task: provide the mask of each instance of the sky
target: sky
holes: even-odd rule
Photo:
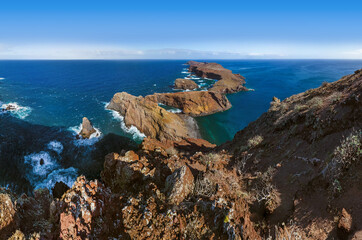
[[[281,59],[297,58],[308,59],[362,59],[362,1],[351,0],[345,1],[321,1],[317,0],[289,1],[270,0],[208,1],[171,1],[156,1],[74,0],[51,1],[47,0],[0,0],[0,59]]]

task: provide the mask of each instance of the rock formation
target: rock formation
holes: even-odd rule
[[[80,136],[84,139],[89,139],[92,134],[96,132],[96,131],[93,126],[91,122],[85,117],[83,117],[82,123],[82,127],[80,132],[79,133]]]
[[[181,140],[182,138],[197,137],[198,135],[196,124],[192,118],[172,113],[167,111],[161,107],[155,102],[140,96],[136,97],[124,92],[115,94],[107,108],[113,110],[117,111],[120,115],[124,117],[124,122],[127,127],[135,126],[136,128],[147,136],[160,140]]]
[[[231,70],[226,69],[219,64],[215,63],[198,62],[194,61],[190,61],[187,63],[189,66],[189,71],[199,77],[206,78],[214,79],[219,80],[208,90],[210,91],[222,93],[226,94],[231,93],[242,91],[247,91],[248,89],[244,86],[245,82],[244,77],[239,74],[233,74]]]
[[[60,198],[54,199],[48,190],[40,189],[34,191],[33,196],[16,196],[8,190],[0,189],[0,239],[25,239],[235,239],[360,239],[362,226],[362,207],[360,203],[362,175],[362,70],[333,83],[324,83],[321,87],[298,94],[281,101],[275,97],[271,103],[270,109],[258,119],[236,134],[233,140],[220,146],[213,145],[204,140],[188,138],[174,140],[164,137],[161,142],[154,138],[145,138],[137,150],[111,153],[106,156],[101,177],[102,182],[79,177],[72,187]],[[154,119],[153,114],[166,114],[154,101],[120,92],[112,100],[111,107],[127,117],[127,112],[138,113],[137,117]]]
[[[230,109],[231,105],[229,101],[226,96],[216,92],[200,91],[194,91],[192,92],[163,93],[154,93],[156,94],[146,96],[145,99],[164,104],[168,106],[174,107],[182,110],[182,112],[188,115],[193,116],[203,116],[213,114],[217,112],[221,112]]]
[[[193,80],[187,79],[179,78],[175,80],[174,88],[176,89],[187,90],[193,90],[198,88],[198,86]]]

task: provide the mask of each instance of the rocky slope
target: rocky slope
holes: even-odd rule
[[[175,141],[164,139],[160,141],[153,138],[145,138],[138,150],[113,153],[106,155],[101,180],[90,181],[80,176],[71,189],[65,191],[61,198],[50,195],[48,190],[36,190],[33,196],[16,196],[7,190],[0,189],[0,239],[51,239],[264,239],[362,239],[362,209],[360,197],[362,193],[362,98],[362,70],[335,82],[323,84],[320,88],[309,90],[281,101],[274,97],[268,112],[238,133],[232,141],[218,147],[200,139],[184,138]],[[130,98],[125,111],[143,104],[144,98],[122,94],[115,99],[116,104],[121,97]],[[153,101],[146,109],[161,111]]]
[[[256,196],[251,209],[255,211],[253,220],[266,227],[265,232],[273,225],[281,225],[283,222],[300,229],[304,239],[330,239],[339,237],[344,239],[358,233],[361,238],[362,222],[362,209],[360,197],[362,193],[362,152],[362,71],[360,70],[333,83],[325,83],[320,87],[290,97],[282,101],[275,97],[271,103],[270,109],[257,120],[241,131],[237,133],[232,142],[225,144],[220,148],[227,149],[234,157],[234,163],[242,175],[249,176],[250,192]],[[351,215],[353,226],[349,227],[349,231],[341,231],[336,222],[342,216],[343,208]],[[359,239],[356,234],[353,239]]]
[[[189,66],[189,71],[199,77],[206,78],[214,79],[219,80],[208,90],[210,91],[222,93],[226,94],[231,93],[242,91],[247,91],[248,89],[244,86],[245,82],[244,77],[239,74],[233,74],[231,70],[226,69],[219,64],[215,63],[198,62],[194,61],[190,61],[187,63]]]
[[[191,117],[175,114],[167,111],[155,102],[140,96],[136,97],[125,92],[116,93],[107,107],[108,109],[116,111],[121,114],[124,118],[125,125],[128,127],[135,126],[136,128],[147,136],[160,140],[181,140],[182,138],[197,137],[198,132],[196,124]]]

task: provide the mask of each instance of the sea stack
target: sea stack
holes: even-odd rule
[[[89,139],[92,134],[96,132],[96,131],[93,126],[91,122],[85,117],[83,117],[82,124],[82,128],[79,134],[83,139]]]

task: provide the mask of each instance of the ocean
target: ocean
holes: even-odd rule
[[[45,187],[50,188],[60,179],[70,186],[78,175],[83,174],[90,178],[99,177],[105,153],[135,148],[142,139],[142,134],[134,128],[127,129],[124,125],[121,116],[104,108],[116,92],[124,91],[134,95],[146,95],[158,92],[173,92],[172,85],[176,78],[190,77],[184,64],[186,60],[57,60],[26,61],[14,60],[1,60],[0,65],[0,106],[5,106],[10,103],[18,105],[17,109],[9,113],[0,113],[0,186],[11,188],[18,192],[29,192],[35,188]],[[213,143],[220,144],[233,138],[234,134],[256,119],[268,109],[273,96],[283,99],[294,94],[319,86],[324,82],[334,81],[362,67],[362,60],[211,60],[221,64],[235,73],[239,73],[246,78],[246,86],[254,90],[227,95],[233,106],[230,110],[196,119],[203,137]],[[86,140],[76,140],[75,136],[83,117],[89,118],[102,136]],[[214,80],[194,78],[202,91],[212,84]],[[39,165],[41,158],[44,164]]]

